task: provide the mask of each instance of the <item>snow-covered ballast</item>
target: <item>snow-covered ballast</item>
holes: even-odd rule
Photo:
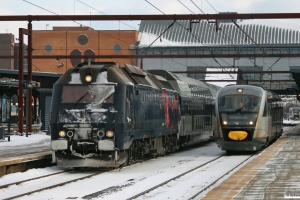
[[[158,77],[131,65],[125,65],[125,67],[121,67],[116,63],[84,62],[68,70],[53,86],[53,93],[51,105],[51,115],[50,126],[51,138],[52,160],[60,167],[115,167],[124,164],[134,158],[139,158],[148,153],[159,154],[163,154],[168,148],[177,148],[174,144],[177,138],[177,134],[179,129],[180,112],[178,112],[178,93],[171,86],[162,84],[168,82],[162,77]]]

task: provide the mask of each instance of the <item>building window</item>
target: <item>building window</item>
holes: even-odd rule
[[[91,56],[95,56],[95,54],[93,50],[91,49],[87,49],[84,53],[84,57],[85,61],[87,61],[90,55]],[[95,58],[91,58],[91,62],[94,62],[95,60]]]
[[[52,52],[53,48],[52,49],[52,45],[48,44],[47,45],[46,44],[44,48],[45,52],[49,53]]]
[[[81,63],[81,58],[79,58],[80,55],[81,57],[81,51],[77,49],[73,50],[70,54],[70,56],[74,56],[75,57],[71,58],[71,62],[73,67],[76,66],[76,65]],[[76,57],[77,55],[78,57],[78,58]]]
[[[118,44],[117,43],[114,47],[114,51],[118,53],[119,52],[121,51],[121,46]]]
[[[80,45],[84,45],[87,44],[88,40],[88,36],[86,34],[82,34],[78,36],[78,42]]]

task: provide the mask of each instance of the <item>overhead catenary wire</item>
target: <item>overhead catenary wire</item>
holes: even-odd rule
[[[218,14],[218,11],[206,0],[206,1]]]
[[[226,35],[227,38],[225,39],[229,40],[236,48],[236,45],[234,43],[229,37],[222,29],[221,32],[225,35]],[[193,0],[189,0],[204,14],[206,14],[197,6],[198,5],[194,3]],[[252,62],[255,66],[255,63],[249,58],[248,58],[250,62]],[[251,40],[253,40],[256,45],[256,43],[255,42],[251,37],[247,35],[247,36],[251,38]],[[262,61],[265,67],[265,65],[266,65],[263,60]],[[218,12],[214,7],[214,9],[218,14]],[[206,0],[210,5],[211,6],[213,7],[210,3]],[[269,78],[269,77],[266,76],[266,78],[270,79]],[[261,47],[257,45],[259,48]],[[241,49],[240,52],[242,53]],[[277,74],[276,76],[278,77]],[[209,20],[208,18],[207,20]],[[240,28],[241,30],[241,27]]]
[[[73,22],[85,27],[88,27],[86,26],[81,23],[77,22],[66,17],[60,15],[54,12],[49,10],[37,5],[26,0],[23,0],[23,1],[28,3],[39,8],[49,12],[63,18],[64,19],[71,21],[73,21]],[[114,39],[118,40],[127,44],[132,45],[126,41],[124,41],[120,39],[104,33],[100,31],[98,31],[99,33]]]
[[[216,63],[222,68],[226,71],[224,72],[227,72],[225,68],[214,58],[213,58]],[[186,4],[184,4],[179,0],[177,1],[179,2],[185,7],[191,12],[194,14],[196,14],[194,12],[190,10],[187,6],[184,5]],[[230,64],[225,61],[224,60],[220,58],[221,60],[230,66]],[[230,73],[229,75],[234,79],[234,78]],[[200,42],[199,38],[196,39]],[[202,13],[204,13],[203,10]],[[209,25],[208,27],[210,27]]]
[[[163,14],[167,16],[165,13],[155,6],[148,1],[146,0],[145,1],[159,11]],[[201,42],[198,37],[197,37],[191,32],[189,32],[200,44]],[[188,31],[188,29],[178,22],[176,20],[176,24],[177,24],[181,27],[187,31]],[[174,20],[170,17],[169,16],[170,20]]]
[[[251,40],[262,52],[263,54],[267,56],[267,54],[254,40],[240,27],[237,23],[232,20],[232,21],[235,25],[236,26]]]
[[[85,3],[79,0],[76,0],[79,2],[90,8],[95,10],[111,18],[111,19],[115,19],[109,15],[108,15],[105,13]],[[134,29],[134,30],[138,31],[136,28],[129,25],[123,22],[119,21],[121,23],[129,27]],[[160,37],[161,40],[170,46],[172,46],[165,40],[164,40]],[[200,61],[198,62],[200,62],[206,65],[207,65],[207,64]],[[175,62],[176,61],[172,60],[171,61]],[[149,34],[148,34],[149,36],[151,35]],[[156,41],[158,39],[157,37]],[[181,64],[181,65],[185,66],[182,64]],[[169,60],[171,59],[167,59]],[[176,63],[178,63],[177,61]]]

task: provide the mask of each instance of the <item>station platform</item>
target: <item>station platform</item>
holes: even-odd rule
[[[26,135],[10,135],[11,139],[9,142],[7,138],[0,140],[0,177],[7,174],[18,172],[23,172],[29,169],[34,168],[52,166],[51,159],[50,140],[50,136],[43,132],[39,132],[37,133],[32,133],[26,137]]]
[[[257,200],[262,199],[269,200],[291,198],[293,199],[300,198],[300,124],[294,127],[266,149],[260,153],[221,183],[210,191],[203,197],[201,199],[207,200],[218,199],[234,199],[238,200],[247,199],[253,199]]]
[[[48,152],[43,152],[31,154],[22,155],[18,156],[3,158],[0,159],[0,177],[7,174],[19,172],[23,172],[29,169],[34,168],[42,167],[51,166],[51,153],[50,151]]]

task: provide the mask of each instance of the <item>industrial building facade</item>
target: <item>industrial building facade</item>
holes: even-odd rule
[[[69,55],[73,56],[86,55],[86,56],[93,55],[135,55],[135,49],[138,33],[137,31],[125,30],[120,31],[112,30],[103,30],[99,31],[88,27],[53,27],[53,30],[33,31],[33,55]],[[70,59],[33,59],[33,69],[38,68],[39,71],[48,72],[63,73],[68,69],[84,61],[84,59],[76,58],[72,58]],[[129,64],[136,65],[136,59],[100,59],[96,58],[91,60],[97,62],[116,62],[122,65],[126,63]]]

